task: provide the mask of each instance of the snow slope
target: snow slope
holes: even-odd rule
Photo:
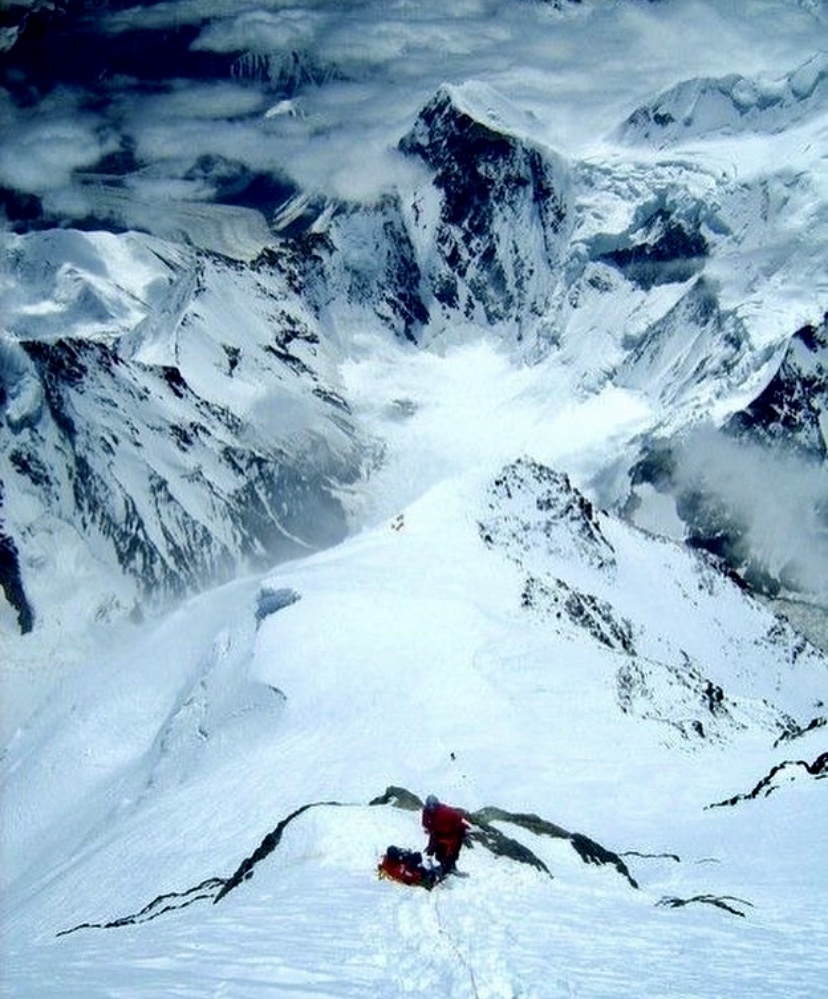
[[[710,808],[750,788],[784,758],[815,763],[825,744],[819,726],[805,732],[826,690],[828,663],[699,558],[596,512],[565,478],[526,458],[492,476],[482,470],[440,483],[394,518],[326,552],[197,599],[126,649],[89,661],[64,682],[7,750],[4,839],[5,995],[259,995],[262,989],[318,995],[711,995],[819,995],[826,956],[823,771],[795,767],[769,796]],[[638,889],[611,865],[586,864],[568,840],[534,834],[504,819],[495,825],[533,850],[553,876],[477,847],[464,852],[461,867],[469,875],[428,895],[374,879],[374,865],[387,843],[421,846],[417,814],[371,803],[391,784],[433,792],[473,812],[486,805],[535,814],[624,857]],[[244,880],[218,902],[210,879],[227,879],[287,816],[306,805]],[[256,615],[257,593],[293,591],[272,614]],[[177,912],[174,900],[142,909],[170,891],[203,896]],[[126,926],[74,928],[125,919]]]
[[[0,191],[14,231],[4,234],[0,509],[2,705],[0,884],[0,995],[33,997],[379,996],[812,999],[826,994],[827,657],[753,599],[717,561],[680,543],[695,522],[665,486],[664,453],[682,455],[674,486],[694,498],[702,481],[715,516],[727,485],[747,488],[775,572],[806,550],[815,612],[824,593],[826,215],[824,9],[810,0],[723,5],[707,0],[378,4],[189,3],[63,6],[16,3],[0,39],[4,52]],[[469,811],[475,834],[457,877],[430,894],[375,879],[385,846],[423,847],[416,805],[429,791]],[[149,621],[132,614],[140,581],[177,593],[227,579]],[[26,602],[12,603],[22,564],[37,626],[23,636]]]

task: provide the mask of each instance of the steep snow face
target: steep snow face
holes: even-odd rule
[[[822,463],[828,458],[828,315],[819,326],[806,326],[792,337],[778,370],[761,393],[742,411],[735,413],[725,425],[725,430],[736,437],[741,437],[785,451],[790,451]]]
[[[627,345],[630,349],[619,368],[616,377],[617,384],[655,394],[661,403],[676,404],[689,396],[691,402],[697,402],[699,385],[716,385],[724,396],[727,389],[736,390],[755,372],[756,357],[750,349],[749,339],[737,317],[723,314],[718,303],[715,287],[702,278],[692,284],[678,302],[639,336],[628,336]]]
[[[165,621],[72,672],[4,755],[4,986],[12,994],[105,996],[127,986],[134,995],[157,995],[159,989],[233,987],[241,998],[298,984],[323,995],[433,995],[436,987],[460,996],[549,995],[549,939],[556,949],[556,994],[635,996],[662,996],[679,977],[709,999],[738,988],[747,968],[762,967],[760,995],[790,994],[790,942],[807,928],[811,962],[796,958],[797,982],[818,993],[825,951],[822,762],[827,661],[697,556],[597,511],[565,476],[525,457],[496,471],[446,479],[397,517],[334,548],[194,599]],[[496,858],[479,843],[461,853],[462,877],[429,895],[376,880],[376,861],[389,843],[422,847],[418,812],[392,806],[406,787],[409,807],[430,791],[488,820],[514,847]],[[623,934],[620,951],[601,943],[601,975],[596,975],[595,918]],[[544,866],[519,863],[520,846]],[[537,599],[524,599],[530,575]],[[611,859],[628,867],[637,889]]]
[[[751,79],[738,74],[730,74],[721,78],[706,78],[684,81],[635,111],[619,130],[619,138],[626,143],[647,143],[662,148],[693,137],[750,132],[779,132],[806,118],[822,114],[828,90],[828,56],[820,51],[791,72],[777,79]]]
[[[767,387],[744,409],[736,412],[718,431],[708,427],[687,433],[671,443],[661,439],[647,443],[634,470],[629,513],[638,523],[647,524],[658,497],[670,496],[683,523],[678,534],[722,557],[751,586],[772,596],[786,590],[804,592],[819,601],[826,591],[825,498],[828,485],[825,457],[826,392],[825,374],[828,363],[824,325],[801,329],[792,339]]]
[[[41,417],[44,399],[42,386],[37,376],[34,366],[25,352],[16,339],[4,333],[0,341],[0,387],[2,387],[5,416],[8,427],[13,433],[17,433],[26,426],[37,423]]]
[[[549,150],[543,150],[532,141],[519,111],[485,85],[468,83],[460,87],[444,87],[420,113],[412,130],[399,141],[402,152],[420,157],[433,173],[433,184],[441,198],[436,219],[429,218],[428,193],[415,193],[410,209],[415,227],[428,227],[430,253],[424,266],[427,294],[448,324],[457,315],[474,324],[507,325],[519,339],[547,312],[556,281],[554,277],[568,229],[570,186],[566,164]]]
[[[488,490],[488,512],[480,521],[481,537],[488,546],[507,555],[524,577],[520,602],[529,617],[536,617],[561,633],[585,634],[620,656],[616,677],[618,702],[623,709],[674,727],[686,738],[710,736],[728,739],[737,731],[758,725],[781,734],[821,699],[824,658],[787,630],[769,625],[764,613],[749,603],[734,583],[724,578],[712,563],[693,558],[677,546],[645,536],[598,512],[566,478],[535,462],[524,458],[505,468]],[[779,691],[797,686],[791,679],[800,668],[814,677],[804,702],[779,700]],[[672,620],[668,636],[660,621],[666,605],[684,604],[683,621]],[[746,629],[739,638],[731,632],[732,614],[737,606]],[[705,675],[712,662],[719,661],[714,676]]]
[[[15,541],[21,576],[36,618],[55,614],[46,593],[61,579],[67,591],[84,579],[85,600],[105,616],[131,609],[139,600],[158,602],[230,576],[240,569],[305,552],[342,540],[348,525],[337,490],[358,478],[371,450],[359,438],[337,388],[335,362],[323,347],[312,316],[271,267],[240,271],[225,261],[199,256],[149,237],[70,233],[11,237],[9,260],[27,297],[12,305],[7,317],[17,336],[3,339],[4,431],[1,448],[6,530]],[[66,563],[59,554],[76,547],[79,564]],[[121,569],[124,579],[113,587],[112,563]]]
[[[421,269],[421,263],[413,241],[416,236],[406,223],[405,214],[399,195],[383,197],[375,204],[334,207],[319,246],[320,281],[315,291],[311,290],[325,314],[324,336],[338,338],[340,329],[346,331],[346,337],[361,329],[385,329],[401,340],[416,343],[429,319],[429,314]],[[349,345],[347,339],[343,345],[347,351]]]

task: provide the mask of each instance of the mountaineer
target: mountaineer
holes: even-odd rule
[[[426,799],[422,813],[422,824],[429,837],[426,854],[434,857],[439,865],[441,878],[453,872],[461,849],[464,844],[469,825],[463,812],[440,802],[435,795],[429,794]]]

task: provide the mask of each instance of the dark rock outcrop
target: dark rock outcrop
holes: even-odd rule
[[[665,896],[655,904],[662,907],[679,908],[691,904],[702,904],[711,905],[741,917],[745,917],[746,913],[736,906],[752,907],[753,903],[733,896],[718,896],[710,894],[702,894],[686,898],[682,898],[674,896]]]
[[[583,593],[558,578],[550,585],[530,575],[526,579],[521,596],[521,607],[547,618],[565,619],[609,648],[617,649],[632,657],[636,652],[631,622],[619,617],[610,604],[588,593]]]
[[[825,427],[828,416],[828,320],[804,327],[793,334],[775,372],[752,402],[732,415],[718,430],[711,427],[678,439],[647,441],[630,472],[631,489],[626,511],[635,519],[639,493],[645,484],[674,499],[677,516],[686,524],[687,543],[714,556],[733,577],[754,592],[775,598],[782,591],[793,593],[817,593],[821,577],[802,556],[806,548],[819,553],[828,522],[828,504],[821,495],[819,482],[828,461]],[[756,542],[754,511],[760,508],[761,495],[746,502],[721,469],[731,464],[748,469],[769,493],[797,490],[798,475],[811,499],[807,538],[792,547],[790,558],[771,563]],[[641,342],[627,360],[629,384],[642,384],[645,370],[656,370],[669,347],[671,333],[665,340]],[[719,322],[711,299],[711,329]],[[739,348],[735,340],[731,346],[736,358]]]
[[[611,865],[635,888],[639,887],[621,857],[580,833],[569,833],[561,827],[534,814],[510,812],[495,806],[487,806],[477,811],[464,813],[472,826],[468,836],[468,846],[478,845],[494,854],[534,868],[552,877],[546,864],[529,847],[500,830],[497,825],[508,824],[537,835],[567,840],[586,864]],[[278,848],[287,827],[311,809],[325,807],[363,807],[336,801],[320,801],[305,804],[293,810],[265,835],[255,850],[243,860],[229,877],[213,877],[181,892],[168,892],[158,896],[136,913],[103,922],[86,922],[59,932],[58,937],[83,929],[110,929],[147,921],[200,901],[211,901],[215,904],[253,875],[255,868]],[[368,803],[368,807],[388,806],[409,811],[420,811],[424,800],[406,788],[392,785]]]
[[[197,902],[213,899],[226,883],[223,878],[209,878],[197,885],[182,892],[169,892],[158,896],[137,912],[105,922],[86,922],[58,932],[55,936],[64,936],[83,929],[111,929],[148,922],[158,917],[187,907]]]
[[[828,314],[818,326],[806,325],[794,334],[775,374],[762,391],[747,407],[733,415],[722,429],[729,435],[805,457],[815,462],[825,462],[828,458],[828,445],[823,428],[828,417]]]
[[[506,102],[483,85],[458,87],[444,86],[422,110],[413,128],[398,144],[403,152],[420,158],[433,172],[433,184],[440,196],[439,218],[434,233],[435,260],[424,276],[433,298],[448,311],[493,324],[511,322],[520,327],[542,312],[549,295],[552,272],[558,260],[569,211],[567,169],[557,156],[520,135],[510,119],[518,110],[505,107]]]
[[[0,585],[10,606],[15,610],[21,634],[25,634],[31,631],[34,625],[34,612],[27,596],[21,574],[17,549],[14,543],[13,539],[0,532]],[[0,508],[2,508],[2,483],[0,483]]]
[[[828,725],[828,719],[824,716],[818,716],[811,719],[807,725],[803,726],[794,723],[787,729],[782,734],[774,743],[774,749],[784,742],[795,740],[810,732]]]
[[[627,279],[646,290],[662,284],[687,281],[701,272],[708,253],[708,245],[697,219],[681,219],[672,214],[664,206],[659,206],[636,223],[631,231],[617,240],[617,246],[596,252],[595,259],[616,266]]]
[[[811,762],[800,760],[793,761],[787,760],[775,766],[748,792],[735,795],[722,801],[711,804],[708,808],[737,805],[741,802],[762,797],[767,797],[785,783],[789,783],[803,776],[803,772],[816,779],[823,779],[828,778],[828,751],[820,754],[816,759]]]
[[[573,486],[569,477],[527,457],[522,457],[506,466],[490,485],[486,501],[487,511],[478,526],[480,537],[487,546],[502,550],[512,560],[524,566],[536,554],[543,556],[551,555],[579,561],[592,568],[609,569],[615,564],[615,552],[602,531],[599,517],[591,502]]]

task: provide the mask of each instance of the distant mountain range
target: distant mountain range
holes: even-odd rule
[[[773,87],[742,77],[688,80],[635,111],[618,129],[621,153],[575,161],[547,144],[535,119],[488,85],[474,81],[442,86],[398,136],[398,154],[410,167],[407,181],[368,201],[347,200],[304,189],[285,163],[260,170],[226,155],[197,154],[178,164],[180,193],[166,186],[160,203],[147,179],[159,170],[131,151],[128,111],[94,163],[78,164],[67,181],[78,196],[54,198],[49,178],[13,185],[14,170],[5,171],[5,331],[0,345],[4,422],[0,447],[3,494],[1,581],[23,631],[45,612],[38,577],[67,574],[99,592],[98,614],[119,616],[231,577],[240,570],[335,543],[350,530],[341,492],[365,484],[382,460],[382,445],[355,415],[337,373],[358,328],[386,331],[391,341],[429,351],[478,337],[492,338],[519,364],[553,363],[569,370],[574,393],[597,393],[611,385],[639,394],[653,408],[649,430],[627,444],[616,468],[595,469],[588,486],[597,500],[653,528],[645,487],[674,499],[678,535],[719,555],[747,584],[771,595],[786,591],[823,599],[826,575],[766,556],[716,480],[682,473],[686,435],[711,418],[716,435],[788,456],[818,481],[826,456],[825,212],[802,215],[814,185],[806,171],[763,169],[744,179],[714,171],[706,154],[653,154],[703,136],[737,142],[746,135],[800,129],[824,112],[825,58],[815,55]],[[160,8],[85,4],[12,6],[5,29],[7,98],[34,132],[50,96],[80,86],[86,107],[104,107],[109,123],[125,93],[146,95],[228,75],[238,54],[196,45],[210,21],[170,27]],[[797,543],[824,553],[828,509],[815,498],[810,517],[796,525]],[[795,326],[780,302],[790,284],[814,289],[801,306],[810,323]],[[266,85],[287,103],[269,108],[287,115],[300,79],[280,78]],[[263,112],[254,86],[244,120]],[[68,546],[78,553],[70,567],[56,555]]]

